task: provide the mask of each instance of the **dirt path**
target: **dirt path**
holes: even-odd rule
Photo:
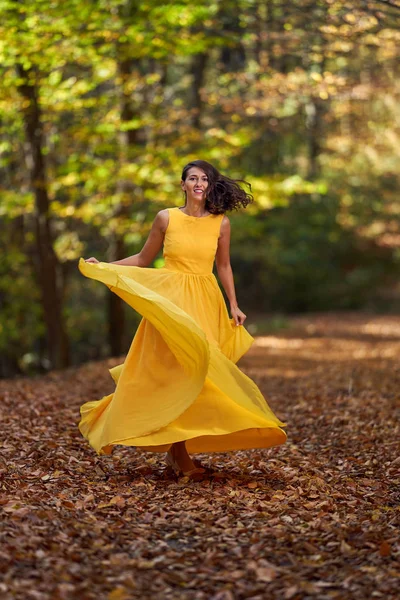
[[[122,600],[132,598],[162,600],[171,598],[229,600],[249,598],[267,600],[397,598],[400,584],[399,547],[400,430],[399,409],[400,379],[400,318],[333,314],[293,318],[290,329],[260,338],[239,365],[258,383],[278,417],[287,422],[288,443],[276,449],[198,456],[202,461],[223,474],[200,483],[178,481],[165,471],[161,456],[143,455],[131,449],[117,448],[111,457],[97,458],[77,431],[78,408],[85,400],[100,398],[114,388],[106,369],[120,361],[105,361],[35,379],[0,381],[0,411],[2,435],[0,442],[0,596],[5,599],[71,599]]]

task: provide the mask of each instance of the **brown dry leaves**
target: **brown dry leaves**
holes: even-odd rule
[[[97,458],[77,431],[78,409],[84,401],[108,394],[113,388],[107,369],[119,361],[105,361],[38,378],[0,382],[0,409],[2,428],[0,467],[0,512],[2,520],[0,543],[0,597],[37,600],[171,598],[227,600],[277,598],[285,600],[304,598],[323,600],[333,599],[396,598],[399,585],[399,460],[400,318],[330,315],[295,319],[289,333],[261,337],[240,365],[259,384],[278,416],[288,423],[288,442],[282,448],[200,456],[201,461],[220,473],[202,482],[177,481],[164,468],[161,455],[143,454],[128,448],[117,448],[112,456]]]

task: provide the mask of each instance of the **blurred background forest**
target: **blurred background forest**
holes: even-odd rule
[[[190,159],[204,158],[232,177],[244,178],[252,184],[255,201],[245,212],[230,215],[233,234],[231,256],[241,308],[252,315],[325,310],[352,309],[399,312],[400,206],[397,196],[400,161],[400,66],[398,55],[400,36],[400,2],[394,0],[207,0],[188,1],[80,0],[0,0],[0,251],[0,377],[66,366],[87,360],[122,354],[128,348],[139,318],[103,285],[83,278],[76,267],[80,256],[112,261],[140,251],[156,213],[162,208],[183,204],[179,183],[182,168]],[[162,265],[161,255],[153,266]]]

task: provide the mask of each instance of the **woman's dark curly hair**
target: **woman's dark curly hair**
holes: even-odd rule
[[[194,160],[186,165],[183,169],[182,176],[182,180],[185,181],[187,177],[189,168],[196,167],[204,171],[208,178],[208,186],[206,192],[206,202],[205,206],[208,211],[213,214],[222,214],[229,210],[237,210],[241,207],[246,207],[249,203],[253,202],[253,198],[252,194],[245,191],[239,184],[240,183],[247,185],[251,193],[251,185],[244,180],[239,179],[235,180],[223,175],[214,167],[208,162],[201,160]]]

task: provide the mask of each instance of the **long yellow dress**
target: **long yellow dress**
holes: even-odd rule
[[[191,217],[176,207],[168,209],[169,222],[165,236],[163,253],[166,265],[159,269],[134,267],[104,263],[88,263],[80,258],[79,267],[82,274],[105,284],[143,317],[139,325],[124,363],[109,370],[116,384],[115,392],[98,400],[85,403],[81,408],[80,431],[98,454],[109,454],[114,445],[136,446],[152,452],[166,452],[173,442],[185,440],[189,452],[224,451],[275,446],[285,442],[284,424],[274,415],[256,384],[234,364],[249,348],[254,340],[243,326],[237,326],[229,317],[223,296],[212,272],[223,215],[209,215],[205,217]]]

